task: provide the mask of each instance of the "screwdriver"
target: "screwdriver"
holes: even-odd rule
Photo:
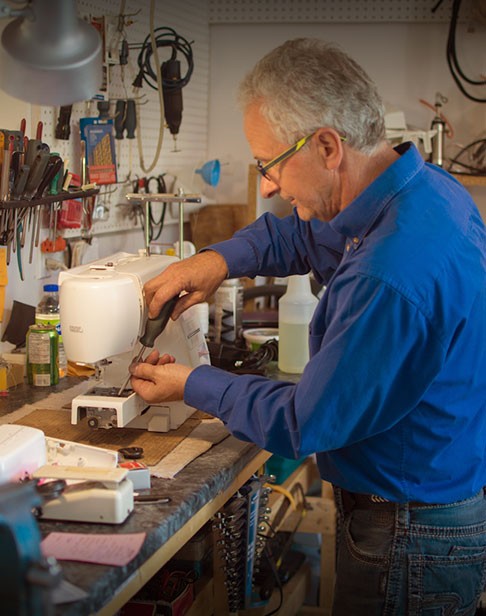
[[[158,316],[152,319],[148,318],[145,328],[145,332],[140,339],[142,346],[134,361],[136,363],[140,362],[147,347],[153,347],[155,340],[164,330],[168,322],[179,296],[177,295],[164,304],[161,309]],[[118,392],[118,396],[121,396],[128,384],[132,374],[129,372],[128,376]]]

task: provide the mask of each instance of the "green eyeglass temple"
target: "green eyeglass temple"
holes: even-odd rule
[[[314,136],[315,132],[314,132],[297,141],[296,143],[279,155],[264,165],[257,159],[257,168],[261,175],[267,179],[270,179],[267,173],[269,169],[289,158],[296,153]],[[341,136],[341,141],[346,141],[346,137]]]
[[[269,169],[287,159],[297,152],[312,138],[315,133],[312,133],[302,138],[289,148],[266,164],[262,165],[261,161],[257,161],[257,166],[258,170],[263,177],[267,177],[267,173]]]

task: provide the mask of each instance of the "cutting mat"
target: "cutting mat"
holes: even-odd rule
[[[212,417],[198,410],[177,429],[164,433],[151,432],[131,428],[93,429],[89,427],[85,417],[79,424],[71,425],[71,413],[65,410],[37,409],[14,423],[40,429],[49,437],[78,442],[83,444],[117,450],[123,447],[142,447],[144,451],[143,462],[151,467],[156,464],[179,444],[200,424],[202,419]]]

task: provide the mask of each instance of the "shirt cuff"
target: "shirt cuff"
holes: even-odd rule
[[[184,392],[184,402],[190,406],[220,418],[221,401],[227,389],[237,376],[214,366],[204,365],[200,365],[191,372],[186,382]]]

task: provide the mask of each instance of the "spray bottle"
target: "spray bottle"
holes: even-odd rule
[[[311,292],[309,274],[301,276],[291,276],[288,280],[287,292],[279,299],[279,343],[278,366],[281,371],[293,374],[299,374],[303,372],[305,366],[309,359],[309,345],[308,341],[309,331],[309,324],[319,300]]]

